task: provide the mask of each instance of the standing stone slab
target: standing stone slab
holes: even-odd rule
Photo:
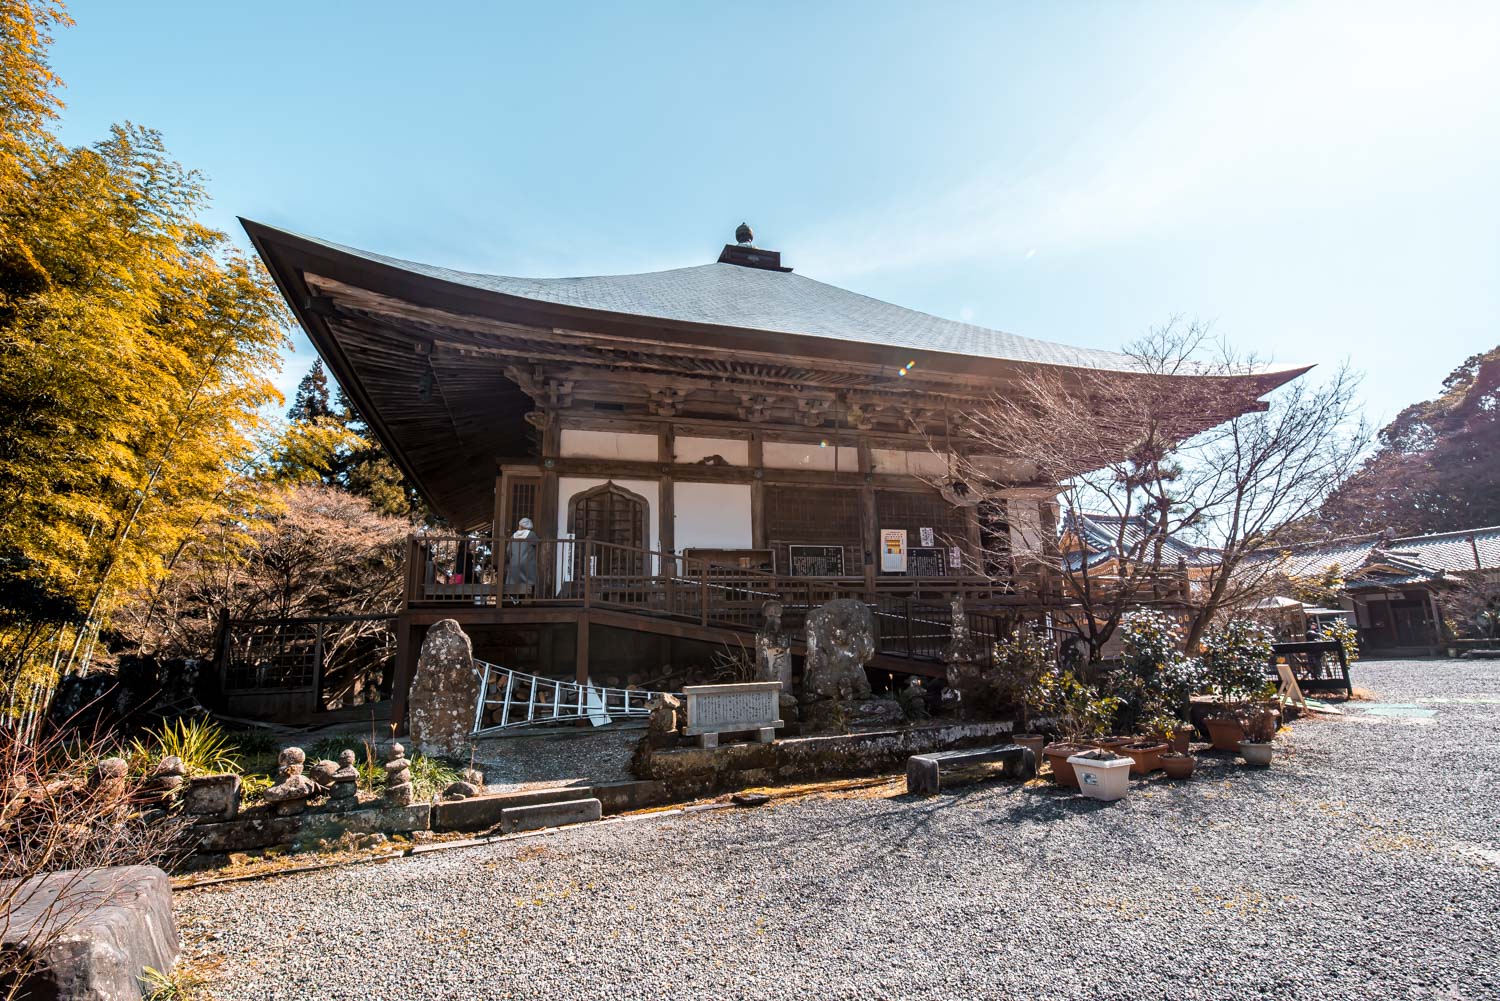
[[[443,619],[430,628],[422,644],[408,702],[408,722],[410,737],[417,751],[424,754],[462,758],[468,748],[481,682],[481,668],[474,663],[471,640],[454,619]]]
[[[181,949],[172,909],[170,880],[162,870],[150,865],[56,872],[28,880],[16,892],[13,909],[0,923],[0,949],[26,952],[39,968],[29,976],[20,996],[77,1001],[100,999],[140,999],[139,978],[147,966],[160,970],[170,970]],[[15,881],[0,883],[0,899],[10,898]]]
[[[707,747],[716,746],[718,734],[755,731],[762,742],[774,740],[774,730],[785,725],[779,715],[781,683],[776,681],[733,684],[689,686],[682,689],[686,703],[686,736],[700,736],[700,745]]]

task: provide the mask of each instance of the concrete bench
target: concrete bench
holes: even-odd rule
[[[1025,781],[1035,776],[1036,762],[1032,750],[1013,744],[1007,744],[984,748],[915,755],[908,757],[906,779],[908,793],[934,794],[940,791],[942,773],[997,763],[1003,765],[1001,775]]]

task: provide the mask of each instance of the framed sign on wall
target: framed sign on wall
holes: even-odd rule
[[[906,529],[882,529],[880,533],[881,548],[880,555],[880,570],[884,573],[906,573],[908,560],[907,533]]]
[[[839,577],[845,575],[844,564],[844,547],[836,545],[788,545],[789,574],[793,576],[810,577]]]
[[[946,576],[946,553],[944,549],[933,547],[914,547],[909,551],[908,566],[908,575],[918,577],[939,577]]]

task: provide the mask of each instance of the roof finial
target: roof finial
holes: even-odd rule
[[[747,223],[743,222],[735,229],[735,238],[738,244],[742,246],[750,246],[754,238],[753,232]]]

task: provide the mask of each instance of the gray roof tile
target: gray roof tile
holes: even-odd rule
[[[1072,347],[933,316],[790,273],[717,263],[639,274],[540,279],[472,273],[403,260],[301,235],[301,239],[344,253],[420,275],[465,286],[559,305],[677,321],[829,338],[845,341],[976,357],[1126,372],[1134,368],[1130,357],[1111,351]]]

